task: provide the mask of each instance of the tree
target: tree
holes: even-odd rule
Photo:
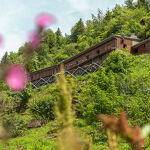
[[[108,9],[105,15],[104,19],[106,22],[106,23],[111,20],[112,16],[112,12],[109,10]]]
[[[125,3],[128,8],[133,9],[133,0],[126,0]]]
[[[9,58],[8,53],[6,51],[4,55],[2,58],[1,63],[3,64],[8,62]]]
[[[49,56],[48,58],[49,50],[49,45],[45,43],[42,43],[38,49],[37,52],[37,56],[39,68],[44,67],[48,62]]]
[[[49,29],[43,33],[42,38],[43,43],[47,44],[49,48],[51,48],[55,46],[56,46],[56,34],[50,29]]]
[[[23,56],[22,58],[23,54],[22,52],[22,55],[17,54],[19,53],[14,52],[10,52],[9,57],[10,62],[15,63],[23,63]]]
[[[70,57],[78,53],[79,52],[77,48],[77,44],[75,43],[71,43],[63,46],[63,52],[62,50],[63,54],[64,54]]]
[[[150,10],[150,0],[145,0],[145,7],[149,12]]]
[[[61,46],[63,38],[62,34],[60,30],[60,29],[59,27],[55,33],[56,35],[56,41],[58,46]]]
[[[102,22],[104,17],[102,12],[99,8],[98,11],[98,13],[96,17],[93,13],[92,15],[92,19],[93,21],[98,23]]]
[[[94,38],[100,37],[102,32],[104,32],[104,27],[106,24],[104,22],[104,17],[102,12],[99,8],[98,10],[98,12],[97,16],[96,16],[92,14],[92,19],[94,32],[93,37]]]
[[[80,19],[71,30],[71,38],[72,42],[77,42],[78,38],[78,36],[84,34],[85,27],[83,22],[81,18]]]
[[[138,0],[138,6],[139,8],[143,6],[145,6],[146,2],[146,0]]]

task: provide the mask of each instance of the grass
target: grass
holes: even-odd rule
[[[46,124],[46,125],[39,128],[27,129],[24,133],[24,135],[19,137],[13,138],[9,140],[7,145],[3,145],[3,144],[0,140],[0,150],[18,150],[19,148],[23,148],[26,150],[54,150],[57,143],[56,139],[52,136],[56,133],[47,134],[48,131],[51,130],[55,129],[58,125],[58,121],[51,121]],[[84,137],[92,138],[93,142],[92,150],[105,150],[108,148],[107,139],[103,126],[97,126],[87,125],[83,119],[75,119],[74,122],[74,127],[76,131],[80,133],[81,137],[86,138]],[[138,72],[134,72],[133,78],[132,81],[134,81],[137,77],[138,76],[141,80],[145,79],[142,77],[147,76],[149,76],[150,62],[150,55],[144,55],[140,56],[136,56],[139,57],[139,62],[136,63],[139,65],[135,65],[130,69],[138,70]],[[31,102],[33,97],[39,97],[48,93],[54,91],[56,85],[54,84],[50,84],[52,85],[47,85],[33,90],[33,94],[31,99],[30,100]],[[90,75],[86,75],[82,77],[78,77],[75,81],[76,83],[81,84],[82,84],[89,81]],[[20,114],[24,121],[27,122],[33,119],[28,109],[25,113],[21,114]],[[120,150],[131,150],[128,144],[126,144],[123,140],[119,139],[119,146]],[[149,143],[150,140],[148,136],[147,141],[147,145],[145,149],[146,150],[150,150]],[[144,87],[147,86],[145,83]],[[143,88],[146,89],[148,88]],[[22,150],[24,149],[19,149]]]
[[[19,137],[13,138],[9,140],[7,145],[4,145],[0,140],[0,150],[18,150],[19,148],[23,148],[26,150],[54,150],[57,142],[56,138],[53,138],[53,134],[47,134],[47,132],[51,130],[56,128],[59,123],[56,121],[51,121],[46,124],[46,125],[39,128],[35,128],[26,130],[24,133],[24,135]],[[91,133],[95,130],[94,127],[89,126],[81,119],[75,119],[74,123],[75,125],[75,130],[80,133],[81,137],[85,138],[86,137],[90,138],[91,136],[92,138]],[[97,141],[93,142],[92,150],[106,150],[108,147],[108,145],[106,141],[102,142]],[[128,144],[127,144],[122,141],[121,141],[119,145],[120,149],[123,150],[130,150]],[[25,119],[27,120],[32,117],[30,116],[24,116]],[[100,137],[96,137],[94,138],[98,138]],[[57,126],[54,126],[55,125]]]
[[[55,139],[51,139],[50,137],[51,136],[47,134],[48,131],[54,128],[54,127],[50,126],[52,125],[50,124],[55,122],[50,122],[44,126],[39,128],[29,129],[24,132],[24,136],[13,138],[9,140],[7,145],[2,145],[4,144],[0,143],[0,149],[3,150],[3,149],[6,150],[15,150],[20,149],[17,147],[21,147],[28,150],[49,150],[55,147],[56,143]]]

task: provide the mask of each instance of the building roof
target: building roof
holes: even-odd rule
[[[96,44],[93,46],[92,46],[89,48],[83,51],[82,51],[79,53],[63,61],[62,63],[66,63],[72,60],[73,59],[77,58],[77,57],[90,51],[94,49],[95,48],[99,47],[100,45],[104,44],[109,41],[113,39],[119,38],[128,39],[134,41],[139,41],[137,42],[142,41],[140,39],[136,38],[123,36],[117,35],[113,35],[109,37]],[[42,71],[54,68],[55,67],[60,64],[56,64],[56,65],[49,67],[38,70],[31,73],[29,74],[34,74],[39,72]]]
[[[134,45],[131,47],[134,49],[150,41],[150,38],[147,39],[142,41],[141,42]]]
[[[137,38],[128,37],[124,36],[117,35],[113,35],[109,37],[96,44],[93,46],[92,46],[89,48],[83,51],[82,51],[74,56],[72,56],[72,57],[67,59],[62,62],[65,63],[66,63],[77,57],[90,51],[93,50],[93,49],[98,47],[113,39],[118,38],[128,39],[133,41],[137,41],[140,42],[141,40]]]

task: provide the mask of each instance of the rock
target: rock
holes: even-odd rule
[[[51,123],[50,126],[55,127],[59,125],[56,123]]]
[[[58,135],[57,134],[53,134],[49,136],[48,139],[53,139],[57,138]]]
[[[28,128],[41,127],[41,126],[46,124],[46,120],[42,119],[43,120],[32,120],[27,123],[27,126]]]
[[[56,133],[58,129],[56,128],[52,129],[47,132],[47,134],[51,134]]]

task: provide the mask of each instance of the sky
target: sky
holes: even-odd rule
[[[57,20],[55,24],[50,26],[50,28],[54,31],[56,31],[58,27],[60,28],[64,36],[65,33],[70,34],[70,30],[75,23],[81,18],[82,18],[84,22],[89,19],[91,19],[91,14],[95,14],[96,16],[98,8],[102,10],[103,14],[104,13],[109,9],[111,10],[115,5],[116,4],[120,4],[120,5],[124,4],[124,0],[0,0],[0,35],[2,35],[4,40],[4,43],[2,47],[0,47],[0,58],[4,55],[7,50],[7,52],[14,51],[12,52],[17,52],[19,48],[20,47],[27,41],[27,37],[30,31],[34,30],[35,26],[35,17],[39,14],[44,12],[49,13],[50,13],[56,16]]]

